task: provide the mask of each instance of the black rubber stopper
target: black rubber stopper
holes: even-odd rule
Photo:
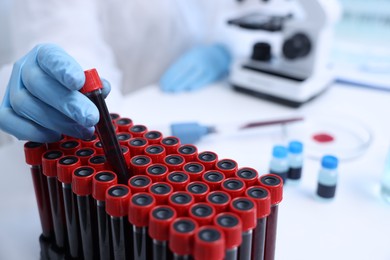
[[[152,146],[148,146],[146,149],[146,153],[153,154],[159,154],[163,152],[164,148],[160,145],[150,145]]]
[[[122,186],[115,186],[111,188],[109,188],[108,193],[109,194],[112,196],[117,197],[122,197],[126,195],[130,192],[129,188]]]
[[[223,182],[223,186],[227,189],[232,190],[237,190],[241,189],[244,185],[244,183],[243,182],[239,180],[234,179],[232,180],[226,180]]]
[[[150,131],[145,134],[145,138],[150,139],[157,139],[161,137],[161,133],[157,131]]]
[[[132,136],[128,133],[120,133],[116,135],[118,140],[121,141],[129,140],[131,137]]]
[[[236,209],[241,210],[243,211],[252,209],[254,206],[253,202],[251,200],[244,198],[239,198],[233,202],[233,205]]]
[[[183,158],[175,155],[168,155],[165,159],[165,163],[173,165],[175,165],[183,163]]]
[[[189,194],[182,192],[178,192],[180,193],[175,193],[175,194],[171,196],[171,201],[177,204],[185,204],[189,203],[192,199],[192,198]]]
[[[130,183],[132,186],[139,187],[146,187],[148,184],[149,186],[150,180],[144,176],[138,176],[136,177],[131,179]]]
[[[274,176],[264,176],[260,178],[260,182],[263,184],[270,186],[276,186],[280,184],[280,179]]]
[[[209,171],[204,174],[204,178],[208,181],[213,182],[218,182],[222,180],[224,176],[223,175],[223,174],[217,171]]]
[[[146,194],[135,194],[132,198],[132,202],[137,205],[141,206],[145,206],[149,205],[153,202],[153,198],[150,195]]]
[[[48,151],[50,152],[46,152],[43,157],[46,159],[51,159],[49,160],[56,159],[57,159],[63,156],[63,152],[59,151]]]
[[[198,233],[199,238],[203,240],[204,241],[209,242],[213,242],[218,240],[219,238],[220,240],[221,235],[219,231],[213,228],[208,228],[203,230]]]
[[[225,227],[226,227],[230,228],[235,226],[238,225],[239,221],[236,217],[232,215],[229,215],[225,214],[227,215],[222,215],[217,218],[217,222],[220,226]]]
[[[242,168],[237,171],[237,174],[240,178],[245,179],[252,179],[256,177],[257,177],[257,173],[252,169],[246,168]]]
[[[132,132],[142,132],[146,131],[146,127],[142,125],[135,125],[131,127],[130,130]]]
[[[178,152],[182,154],[192,154],[196,152],[196,148],[194,146],[188,145],[184,145],[180,147],[179,146]]]
[[[234,160],[227,159],[226,159],[219,161],[217,164],[217,166],[221,169],[228,170],[233,169],[237,166],[236,162],[232,161]]]
[[[86,157],[92,155],[94,152],[94,150],[90,148],[81,148],[83,149],[79,149],[76,153],[76,155],[82,157]]]
[[[59,160],[59,164],[66,165],[70,165],[76,163],[78,160],[79,159],[75,156],[66,156],[64,157]]]
[[[220,192],[216,192],[209,195],[208,196],[208,200],[213,203],[218,204],[223,204],[229,201],[229,197],[224,193]]]
[[[204,171],[204,166],[200,163],[194,162],[190,162],[192,163],[187,163],[184,167],[185,170],[191,173],[197,173],[202,171],[203,169]]]
[[[147,142],[148,141],[143,138],[133,138],[135,139],[131,139],[129,142],[131,146],[142,146],[146,144]]]
[[[259,199],[267,197],[269,193],[267,190],[261,187],[251,187],[247,192],[248,195],[253,198],[257,198]]]
[[[170,186],[167,186],[169,185],[163,183],[159,183],[159,184],[152,185],[151,188],[151,192],[157,194],[161,195],[169,193],[171,190]]]
[[[206,204],[200,204],[193,207],[192,207],[191,211],[193,215],[200,217],[205,217],[209,216],[213,213],[213,209],[209,206]]]
[[[180,182],[178,183],[186,181],[188,178],[188,176],[182,172],[172,172],[168,175],[168,179],[173,182]]]
[[[81,167],[76,169],[74,173],[76,176],[83,177],[87,177],[93,174],[94,173],[94,169],[92,167],[86,166],[85,167]]]
[[[213,153],[207,152],[203,152],[199,154],[198,157],[201,161],[205,161],[207,162],[216,160],[216,155]]]
[[[74,140],[69,140],[71,141],[66,141],[62,143],[61,142],[61,146],[60,144],[61,148],[67,149],[71,149],[76,147],[80,144],[79,142]]]
[[[174,145],[178,143],[179,142],[177,138],[171,137],[167,137],[162,139],[162,143],[166,145]]]
[[[190,183],[188,186],[187,190],[192,193],[197,194],[201,194],[207,191],[207,187],[206,184],[201,183],[197,182],[198,183]]]
[[[168,170],[168,168],[164,165],[161,164],[157,165],[153,165],[149,167],[148,168],[148,173],[149,173],[153,175],[161,175],[167,172]]]
[[[195,225],[193,221],[187,220],[179,220],[174,223],[174,228],[177,232],[184,233],[188,233],[194,230],[195,229]]]
[[[143,166],[141,165],[146,165],[151,162],[149,157],[144,156],[140,155],[140,156],[133,157],[132,159],[132,163],[136,165]]]
[[[95,174],[95,179],[99,181],[106,182],[108,182],[114,179],[115,177],[115,176],[112,172],[108,172],[102,171],[104,172],[99,172],[96,176]]]
[[[169,219],[173,217],[174,213],[172,209],[167,207],[161,207],[154,209],[152,212],[153,217],[157,219],[164,220]]]
[[[106,162],[106,157],[102,155],[96,155],[98,156],[94,156],[89,159],[89,161],[93,164],[102,164]]]

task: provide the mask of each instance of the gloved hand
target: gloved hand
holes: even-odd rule
[[[160,80],[160,86],[163,91],[170,92],[177,92],[187,90],[195,90],[220,79],[227,74],[231,61],[231,56],[228,50],[223,45],[217,44],[209,46],[195,47],[178,59],[164,74]]]
[[[88,138],[94,133],[94,125],[99,121],[99,113],[95,105],[84,95],[77,91],[84,85],[85,79],[84,71],[78,63],[60,47],[52,44],[42,44],[37,46],[14,64],[12,72],[0,110],[0,129],[15,136],[21,140],[28,140],[38,142],[53,142],[59,140],[63,134],[79,138]],[[105,96],[109,93],[110,87],[108,81],[102,80],[104,87],[102,92]]]

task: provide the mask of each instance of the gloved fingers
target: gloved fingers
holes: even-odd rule
[[[202,71],[198,77],[197,78],[197,79],[191,82],[187,85],[186,90],[191,91],[199,89],[213,82],[217,79],[216,75]]]
[[[168,69],[164,74],[161,79],[160,82],[161,87],[163,91],[174,91],[178,90],[178,89],[174,87],[176,82],[179,81],[180,83],[182,77],[186,75],[192,68],[194,64],[193,60],[187,55],[187,56],[181,58],[170,67]]]
[[[55,79],[61,84],[70,90],[78,90],[84,85],[85,79],[85,75],[83,70],[81,66],[77,63],[75,59],[65,52],[63,49],[56,45],[52,44],[42,44],[35,47],[32,51],[36,51],[36,61],[39,67],[50,76]],[[35,57],[35,55],[31,55]]]
[[[177,91],[182,91],[190,89],[191,86],[197,82],[202,79],[202,77],[203,73],[201,68],[197,68],[195,67],[191,69],[182,74],[181,77],[176,78],[176,81],[172,82],[172,88],[174,88],[176,92]]]
[[[111,90],[111,84],[106,79],[102,78],[101,79],[103,85],[102,94],[104,98],[106,98],[110,92]]]
[[[87,138],[91,136],[94,132],[94,128],[90,126],[86,127],[81,125],[59,111],[57,110],[33,96],[25,89],[20,89],[17,94],[11,97],[11,106],[14,112],[20,117],[22,117],[43,127],[59,133],[79,138]]]
[[[78,91],[71,91],[54,78],[41,69],[33,58],[28,57],[21,69],[21,82],[12,82],[13,85],[11,89],[10,96],[11,100],[13,100],[26,88],[33,96],[57,110],[62,114],[77,122],[77,123],[86,127],[90,127],[96,124],[99,119],[99,112],[95,105],[83,94]],[[27,95],[21,95],[25,98],[26,106],[30,105],[31,96]]]

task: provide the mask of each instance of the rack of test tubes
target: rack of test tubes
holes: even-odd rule
[[[42,233],[39,239],[41,248],[41,259],[200,259],[262,259],[269,260],[274,259],[277,228],[278,205],[282,200],[283,180],[273,173],[260,176],[254,168],[239,167],[233,159],[222,159],[212,151],[199,151],[195,145],[181,144],[179,139],[173,136],[163,136],[161,132],[147,129],[144,125],[136,124],[129,118],[105,111],[98,106],[101,118],[95,135],[87,141],[64,136],[60,142],[46,144],[27,142],[24,147],[26,161],[31,171],[42,229]]]

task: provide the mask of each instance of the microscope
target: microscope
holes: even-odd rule
[[[235,61],[232,68],[230,79],[230,83],[237,91],[292,107],[299,107],[323,93],[333,81],[333,74],[328,62],[328,56],[331,46],[333,22],[330,18],[332,10],[326,0],[296,0],[303,13],[303,19],[295,19],[295,14],[277,15],[254,12],[227,21],[233,30],[243,30],[253,35],[251,57],[243,57]],[[256,38],[260,31],[273,34],[277,33],[280,37],[279,50],[275,51],[270,43]]]

